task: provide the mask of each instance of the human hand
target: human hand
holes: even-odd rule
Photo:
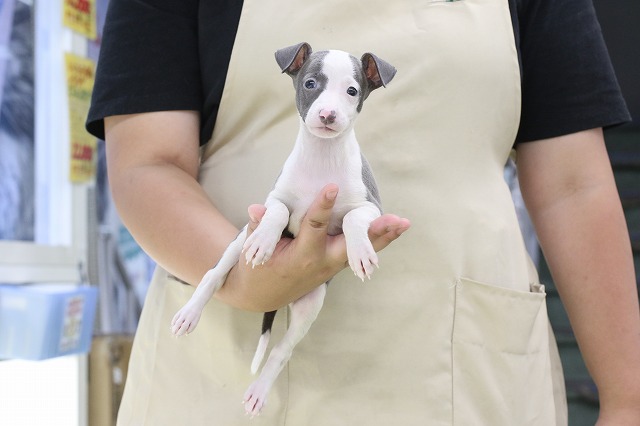
[[[344,235],[328,236],[327,230],[338,189],[337,185],[329,184],[323,188],[310,207],[302,222],[299,233],[295,239],[283,238],[279,241],[269,261],[255,268],[240,261],[231,271],[225,284],[216,296],[227,303],[243,309],[263,312],[277,309],[299,298],[338,273],[348,265],[346,245]],[[369,229],[369,237],[375,250],[380,252],[410,227],[410,221],[391,214],[386,214],[373,221]],[[265,207],[260,205],[251,205],[249,209],[250,222],[248,228],[249,234],[256,229],[265,211]]]

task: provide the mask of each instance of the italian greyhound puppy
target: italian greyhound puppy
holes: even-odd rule
[[[243,253],[247,264],[261,265],[268,261],[284,231],[297,236],[303,218],[315,197],[327,183],[336,183],[340,190],[336,200],[328,230],[329,235],[345,234],[349,266],[360,279],[369,278],[378,262],[376,253],[368,237],[368,229],[372,221],[381,215],[379,194],[369,165],[361,153],[354,131],[354,121],[371,91],[388,84],[397,72],[394,67],[370,53],[365,53],[360,60],[345,52],[334,50],[313,52],[309,44],[301,43],[276,51],[275,58],[283,72],[292,77],[296,93],[296,104],[302,121],[295,145],[265,203],[266,211],[256,230],[247,237],[247,225],[226,250],[218,263],[206,273],[191,298],[172,320],[171,329],[176,336],[190,333],[196,326],[205,305],[223,284],[228,274]],[[259,414],[266,401],[267,394],[275,380],[291,356],[294,348],[305,335],[322,307],[328,282],[290,304],[291,321],[283,339],[272,350],[259,377],[248,389],[243,400],[247,414],[253,416]],[[266,351],[276,311],[264,313],[262,333],[251,367],[254,375],[261,364]]]

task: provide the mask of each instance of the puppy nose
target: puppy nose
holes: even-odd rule
[[[324,109],[319,112],[319,117],[321,122],[326,125],[327,124],[331,124],[335,121],[336,117],[336,111],[334,110],[329,111]]]

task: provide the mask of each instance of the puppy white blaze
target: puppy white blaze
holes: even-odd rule
[[[330,50],[325,58],[323,68],[323,72],[329,79],[329,87],[336,87],[336,85],[345,86],[345,90],[350,86],[352,86],[359,90],[361,89],[354,76],[354,64],[351,55],[346,52],[335,50]]]

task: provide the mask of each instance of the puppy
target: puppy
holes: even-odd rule
[[[191,332],[196,326],[205,305],[223,284],[227,275],[243,253],[246,261],[254,266],[263,264],[269,260],[284,231],[297,236],[303,218],[313,200],[327,183],[336,183],[340,189],[328,228],[329,235],[345,234],[349,266],[360,279],[369,278],[379,261],[368,236],[368,229],[372,221],[381,215],[380,198],[369,164],[361,153],[354,131],[354,121],[360,112],[365,100],[373,90],[387,85],[395,75],[395,68],[371,53],[365,53],[360,60],[345,52],[334,50],[313,52],[309,44],[302,43],[276,51],[275,58],[283,72],[292,77],[296,95],[296,103],[301,119],[299,131],[295,145],[265,203],[266,211],[257,229],[248,238],[246,226],[229,246],[216,266],[206,273],[190,300],[173,318],[171,329],[178,336]],[[273,348],[258,378],[245,393],[243,403],[248,414],[258,415],[265,403],[267,395],[273,383],[291,356],[293,349],[304,336],[316,318],[322,306],[328,283],[324,283],[311,292],[290,304],[291,322],[283,339]],[[265,354],[275,313],[265,313],[260,341],[251,367],[253,374],[257,371]]]

